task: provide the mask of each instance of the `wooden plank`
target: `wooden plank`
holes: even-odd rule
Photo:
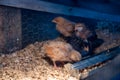
[[[110,62],[104,66],[98,69],[91,71],[86,79],[83,80],[118,80],[120,79],[115,79],[116,76],[117,78],[118,73],[120,76],[120,61],[119,63],[120,59],[120,55],[119,55],[116,57]],[[101,78],[101,76],[102,76],[102,77]]]
[[[12,52],[21,48],[22,47],[21,42],[21,10],[19,9],[9,7],[1,6],[0,7],[0,52],[3,53],[7,53]]]
[[[110,52],[105,51],[96,56],[91,57],[87,59],[83,60],[73,64],[72,67],[76,69],[80,69],[80,70],[85,68],[91,66],[95,65],[96,63],[100,63],[104,61],[108,60],[114,57],[120,53],[120,47],[119,46],[114,48],[113,48],[108,51]]]
[[[104,20],[111,21],[120,22],[120,15],[112,15],[98,12],[89,10],[82,8],[76,8],[74,7],[61,5],[53,3],[43,1],[33,0],[0,0],[0,5],[10,6],[13,7],[22,8],[34,10],[47,12],[61,14],[73,16],[88,18],[95,19]]]

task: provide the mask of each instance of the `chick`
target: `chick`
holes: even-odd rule
[[[85,26],[86,25],[82,23],[78,23],[76,24],[75,25],[75,32],[76,36],[81,38],[85,40],[87,40],[88,37],[92,35],[92,32]]]
[[[65,42],[59,41],[51,41],[49,42],[43,46],[44,48],[44,50],[46,54],[53,62],[54,67],[57,68],[56,61],[63,62],[73,62],[81,60],[81,54],[77,51],[73,49],[71,45]]]
[[[82,44],[83,43],[82,45],[85,52],[86,51],[89,53],[87,54],[85,54],[85,56],[89,54],[92,54],[93,54],[95,49],[101,45],[104,41],[103,40],[98,38],[96,32],[94,30],[90,30],[86,27],[88,26],[84,26],[86,25],[82,23],[77,23],[75,26],[75,35],[83,40]],[[81,54],[82,54],[82,53],[81,52]]]
[[[74,27],[75,23],[68,20],[62,17],[57,17],[53,19],[52,22],[56,23],[56,28],[60,33],[66,37],[67,37],[71,36],[73,31],[74,31]]]

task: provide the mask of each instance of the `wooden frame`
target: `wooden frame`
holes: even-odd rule
[[[37,0],[0,0],[0,5],[2,5],[14,7],[28,9],[39,11],[41,11],[53,13],[68,15],[73,16],[88,18],[96,19],[101,20],[105,20],[109,21],[120,22],[120,15],[112,15],[104,13],[102,13],[98,12],[85,9],[81,8],[77,8],[68,6],[61,5],[53,3]]]

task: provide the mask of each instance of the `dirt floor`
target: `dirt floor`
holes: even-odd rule
[[[63,66],[64,67],[59,67],[59,68],[55,70],[52,64],[49,63],[47,59],[45,59],[45,56],[44,51],[41,50],[42,45],[46,42],[45,41],[41,42],[37,42],[33,44],[28,45],[27,47],[19,51],[17,51],[11,54],[4,54],[0,55],[0,80],[78,80],[87,76],[89,72],[90,71],[96,69],[99,65],[99,67],[105,64],[98,64],[92,67],[85,69],[81,71],[72,69],[71,67],[71,63],[68,63]],[[108,30],[104,30],[100,31],[97,31],[98,37],[104,39],[105,42],[98,48],[97,48],[95,52],[98,53],[102,51],[106,50],[115,46],[116,46],[120,45],[120,40],[119,33],[115,33],[113,34],[106,31]]]

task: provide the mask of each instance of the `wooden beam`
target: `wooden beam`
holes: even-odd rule
[[[110,52],[105,51],[101,53],[98,55],[96,55],[87,59],[83,60],[73,64],[72,67],[76,69],[80,69],[80,70],[90,66],[92,66],[98,63],[100,63],[104,61],[108,60],[114,57],[120,53],[120,47],[119,46],[114,48],[113,48],[108,51]]]
[[[37,0],[0,0],[0,5],[15,7],[20,8],[28,9],[32,10],[41,11],[53,13],[68,15],[73,16],[88,18],[100,20],[105,20],[109,21],[120,22],[120,15],[112,15],[98,12],[89,10],[82,8],[76,8],[74,7],[61,5],[48,2]]]
[[[0,7],[0,53],[7,53],[12,52],[21,48],[21,10],[19,9],[9,7],[1,6]]]
[[[91,71],[86,79],[83,80],[119,80],[120,78],[119,76],[119,79],[115,79],[118,77],[118,73],[120,76],[120,61],[119,63],[120,59],[120,55],[119,55],[116,57],[110,62],[104,66],[98,69]]]

